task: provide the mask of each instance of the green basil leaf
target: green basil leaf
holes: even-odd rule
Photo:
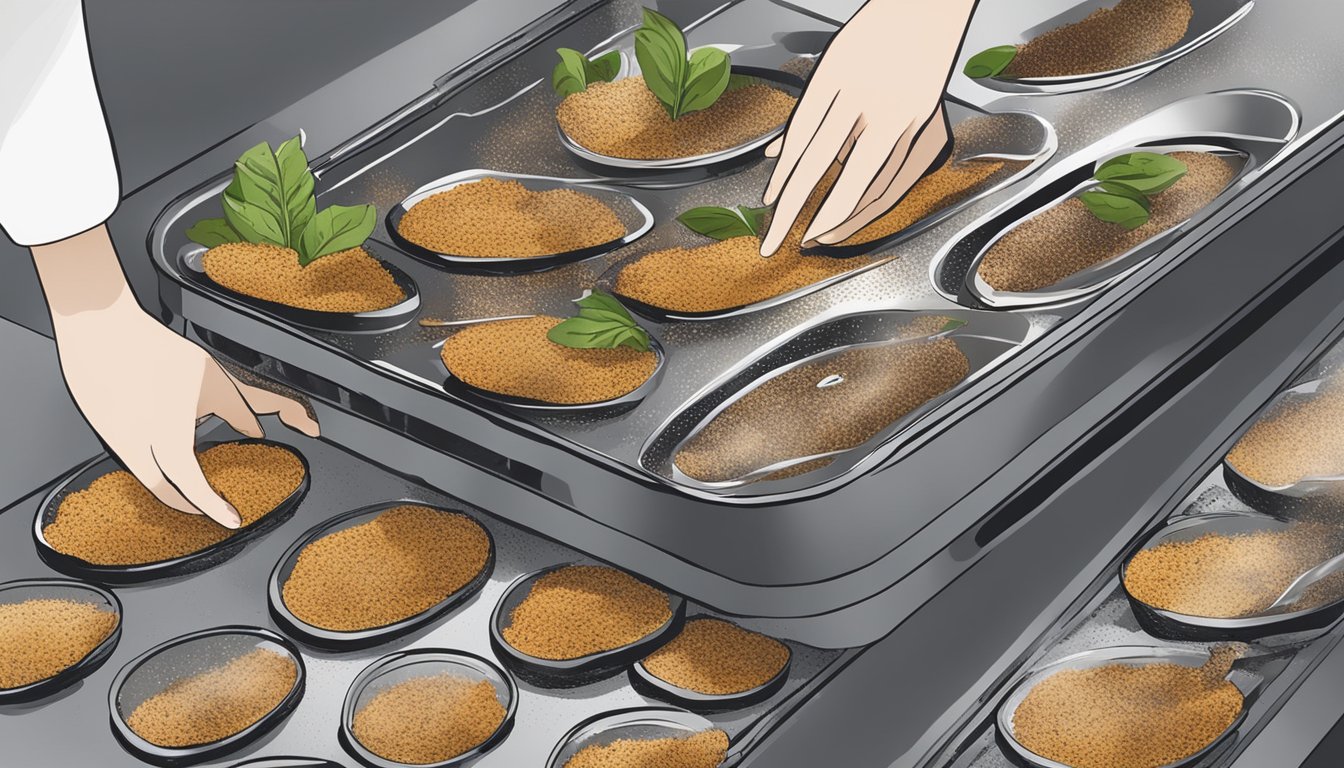
[[[689,209],[676,218],[694,232],[719,240],[725,240],[730,238],[756,235],[758,232],[740,210],[714,206],[705,206]]]
[[[276,156],[265,141],[247,150],[235,163],[235,180],[243,202],[262,208],[275,220],[279,228],[281,245],[287,246],[291,244],[288,212],[285,207],[283,178]]]
[[[1148,221],[1150,213],[1150,206],[1146,197],[1123,186],[1106,184],[1100,189],[1083,192],[1079,198],[1095,217],[1105,222],[1117,224],[1131,230],[1138,228]]]
[[[771,207],[767,206],[754,208],[743,206],[739,206],[737,210],[748,225],[754,235],[759,236],[764,235],[766,215],[771,211]]]
[[[1013,45],[1002,45],[987,49],[976,54],[969,59],[964,68],[965,75],[974,79],[979,79],[998,76],[1005,70],[1017,55],[1017,47]]]
[[[965,320],[954,318],[949,318],[940,329],[939,333],[943,333],[954,330],[967,324]]]
[[[214,218],[200,220],[186,231],[186,236],[192,241],[208,248],[212,248],[222,244],[240,242],[243,238],[223,218]]]
[[[314,178],[308,166],[308,160],[301,146],[301,138],[297,135],[281,144],[275,154],[276,165],[279,171],[280,188],[282,195],[283,208],[288,220],[288,246],[296,249],[300,239],[315,214]]]
[[[616,314],[624,318],[626,322],[633,325],[634,321],[625,308],[619,301],[609,294],[599,290],[594,290],[574,302],[582,309],[591,309],[602,310]]]
[[[552,73],[552,85],[555,92],[562,97],[585,91],[588,83],[587,72],[588,61],[581,52],[568,48],[561,48],[557,50],[560,58]]]
[[[323,256],[342,251],[362,245],[372,233],[375,226],[375,208],[371,204],[353,207],[332,205],[317,213],[303,233],[298,248],[300,264],[305,266]]]
[[[248,243],[267,244],[288,247],[281,223],[275,213],[265,207],[240,199],[225,195],[223,202],[225,218],[230,226]]]
[[[588,60],[585,69],[585,75],[588,83],[599,82],[609,82],[615,79],[620,70],[622,59],[619,51],[611,51],[594,59]]]
[[[611,324],[580,317],[573,317],[565,320],[550,329],[547,335],[549,340],[567,347],[580,349],[603,348],[593,340],[602,333],[612,330]]]
[[[729,56],[718,48],[701,48],[690,55],[687,78],[683,91],[681,106],[682,115],[711,107],[725,90],[729,82],[731,66]]]
[[[755,76],[737,73],[731,73],[729,77],[727,86],[725,92],[739,89],[754,85],[763,83],[762,79]]]
[[[576,301],[580,308],[579,315],[562,321],[548,332],[548,338],[555,343],[572,348],[600,348],[609,349],[624,345],[645,351],[649,350],[649,338],[647,332],[638,325],[622,304],[609,294],[596,290]]]
[[[1149,152],[1135,152],[1115,157],[1102,164],[1095,173],[1094,177],[1099,181],[1121,184],[1143,195],[1150,196],[1157,194],[1169,188],[1185,175],[1188,169],[1185,163],[1168,155]]]
[[[678,118],[682,113],[681,99],[687,79],[688,62],[686,40],[681,30],[668,18],[645,7],[643,11],[643,24],[635,34],[635,52],[645,83],[659,100],[672,119]]]
[[[639,351],[645,352],[651,350],[651,344],[649,335],[647,331],[641,327],[636,327],[625,330],[621,338],[619,339],[618,344],[630,347]]]

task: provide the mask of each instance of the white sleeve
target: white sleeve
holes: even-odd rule
[[[116,163],[94,79],[87,42],[81,0],[0,0],[0,227],[19,245],[29,246],[56,242],[102,224],[113,214],[121,197]]]

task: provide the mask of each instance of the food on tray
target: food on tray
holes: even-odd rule
[[[552,80],[555,90],[564,97],[557,110],[557,121],[566,136],[589,151],[612,157],[646,160],[692,157],[733,148],[775,131],[787,121],[797,98],[756,78],[732,75],[729,55],[716,48],[702,48],[689,53],[683,32],[666,17],[645,8],[643,25],[637,33],[635,47],[642,74],[612,81],[618,72],[619,56],[590,61],[578,52],[564,48]]]
[[[629,394],[643,385],[657,370],[658,360],[645,330],[638,326],[620,304],[606,294],[594,293],[579,300],[580,315],[567,319],[542,315],[526,318],[491,321],[472,325],[450,336],[441,347],[441,358],[451,375],[473,388],[502,395],[560,405],[578,405],[607,402]]]
[[[443,762],[468,752],[489,740],[505,720],[507,709],[499,702],[495,686],[489,680],[476,680],[450,673],[411,678],[392,685],[374,695],[353,717],[352,732],[359,743],[378,756],[402,764],[419,765]]]
[[[235,164],[234,178],[221,197],[224,218],[202,220],[186,231],[189,239],[209,249],[202,258],[202,268],[213,282],[245,296],[307,310],[340,313],[357,313],[385,309],[405,300],[405,293],[385,267],[362,246],[374,229],[376,212],[373,206],[332,206],[316,211],[314,180],[298,136],[282,143],[275,152],[264,142],[246,151]]]
[[[964,72],[971,77],[1042,78],[1094,74],[1124,68],[1150,60],[1177,45],[1186,35],[1193,13],[1192,0],[1121,0],[1112,7],[1100,8],[1080,21],[1053,29],[1022,45],[997,46],[981,52],[968,61]]]
[[[929,338],[949,323],[947,318],[924,316],[909,323],[896,338],[886,343],[838,351],[775,375],[731,403],[684,443],[674,457],[675,466],[688,476],[703,482],[731,482],[762,471],[784,462],[852,449],[871,439],[893,423],[959,384],[970,372],[969,360],[950,338]],[[826,414],[823,418],[799,420],[799,413]]]
[[[1277,404],[1246,432],[1227,455],[1227,462],[1243,476],[1270,487],[1291,485],[1308,478],[1344,476],[1344,387],[1337,378],[1321,382],[1315,395],[1298,397]]]
[[[717,768],[725,759],[729,745],[728,737],[723,731],[715,729],[680,737],[636,739],[622,738],[607,744],[595,744],[584,747],[566,762],[563,768]]]
[[[68,494],[60,503],[53,521],[43,529],[43,537],[54,550],[92,564],[125,566],[154,563],[188,555],[228,539],[239,531],[227,529],[205,516],[181,513],[157,500],[131,473],[118,469],[95,479],[86,489]],[[237,509],[242,520],[240,531],[259,522],[299,488],[304,478],[304,466],[296,453],[278,445],[255,443],[222,443],[197,454],[203,473],[213,489]]]
[[[438,253],[475,258],[525,258],[564,253],[615,242],[625,236],[626,228],[613,210],[605,203],[592,195],[573,189],[530,190],[518,180],[487,178],[458,185],[430,196],[413,205],[403,216],[397,226],[398,233],[411,242]]]
[[[287,609],[307,624],[334,631],[357,631],[386,626],[409,618],[432,608],[477,578],[490,560],[491,542],[481,525],[465,514],[406,504],[386,510],[369,521],[327,534],[306,545],[299,553],[294,567],[282,587],[282,598]]]
[[[1132,665],[1117,663],[1086,669],[1063,669],[1035,685],[1012,715],[1013,733],[1018,742],[1036,755],[1076,768],[1158,768],[1196,754],[1219,738],[1237,720],[1245,699],[1237,687],[1225,679],[1240,652],[1230,647],[1215,649],[1205,667],[1191,667],[1170,663]]]
[[[747,692],[767,684],[784,670],[790,659],[790,648],[777,640],[718,619],[698,618],[687,622],[677,637],[645,659],[642,664],[650,674],[674,686],[706,695],[732,695]]]
[[[1066,200],[1038,213],[1009,230],[987,250],[979,266],[978,275],[996,291],[1021,292],[1045,289],[1076,273],[1122,255],[1150,239],[1184,222],[1213,201],[1233,180],[1237,170],[1224,158],[1212,153],[1182,151],[1163,156],[1187,168],[1170,186],[1149,194],[1131,191],[1125,178],[1103,180],[1105,165],[1097,171],[1098,187]],[[1154,153],[1133,153],[1115,160],[1149,156]],[[1165,182],[1170,176],[1161,172],[1155,177]]]
[[[504,640],[516,650],[536,658],[555,661],[576,659],[625,647],[640,641],[662,628],[673,616],[668,595],[619,570],[602,566],[568,566],[543,575],[534,582],[528,594],[512,611],[502,632]]]
[[[1297,577],[1344,550],[1344,531],[1327,525],[1303,521],[1285,529],[1232,534],[1209,533],[1188,541],[1169,541],[1136,553],[1126,568],[1125,587],[1131,595],[1147,605],[1186,615],[1216,618],[1237,618],[1263,613]],[[1292,608],[1305,609],[1344,597],[1344,572],[1317,582]]]
[[[710,228],[697,225],[693,209],[679,217],[695,231],[719,241],[690,248],[676,247],[648,253],[620,269],[614,290],[622,296],[665,311],[703,313],[726,311],[778,297],[863,267],[872,262],[859,258],[836,258],[820,253],[803,254],[802,237],[840,171],[840,165],[833,166],[811,195],[779,250],[769,258],[760,257],[760,238],[765,232],[766,209],[742,209],[744,225],[733,228]],[[843,246],[863,245],[891,237],[925,218],[962,201],[1021,168],[1023,163],[985,160],[958,162],[951,159],[918,182],[897,206],[838,245]],[[982,117],[961,122],[953,131],[957,136],[968,137],[971,131],[989,130],[990,126]],[[731,213],[735,209],[717,209]]]
[[[108,638],[116,628],[119,618],[115,612],[91,603],[76,600],[39,598],[0,605],[0,691],[22,687],[53,677],[78,663]]]
[[[173,748],[189,747],[218,741],[234,735],[253,725],[279,706],[292,690],[297,679],[298,669],[293,660],[284,654],[258,648],[221,665],[197,674],[166,682],[166,687],[137,706],[126,719],[127,725],[140,737],[155,745]]]

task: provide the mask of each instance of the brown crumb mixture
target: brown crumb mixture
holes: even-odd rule
[[[577,144],[597,154],[628,159],[655,160],[691,157],[729,149],[763,136],[787,122],[797,99],[782,90],[763,84],[754,84],[727,91],[709,108],[685,115],[674,122],[640,76],[633,76],[609,83],[595,82],[584,91],[566,96],[557,109],[557,119],[563,132]]]
[[[324,256],[305,266],[300,265],[297,253],[291,249],[267,244],[229,243],[210,248],[202,258],[203,268],[210,279],[228,289],[254,298],[308,310],[339,313],[356,313],[380,310],[396,305],[407,298],[383,264],[361,246]]]
[[[687,622],[678,636],[644,660],[643,665],[651,674],[677,687],[708,695],[733,695],[757,688],[773,680],[788,664],[790,653],[789,647],[770,637],[743,629],[725,621],[709,618],[701,618]]]
[[[622,346],[614,349],[573,349],[551,341],[546,337],[550,329],[561,322],[561,318],[541,315],[529,318],[493,321],[472,325],[450,336],[441,348],[441,358],[453,376],[475,388],[504,395],[566,405],[597,403],[618,398],[635,390],[652,376],[657,366],[656,353]]]
[[[1148,222],[1133,230],[1097,219],[1077,197],[1071,198],[1034,216],[1006,233],[989,248],[977,272],[987,284],[998,291],[1025,292],[1049,287],[1078,272],[1123,254],[1147,240],[1184,222],[1210,203],[1232,182],[1235,168],[1219,155],[1200,152],[1174,152],[1169,155],[1187,164],[1188,172],[1171,187],[1151,198],[1151,210]]]
[[[779,250],[769,258],[761,258],[759,237],[740,237],[692,248],[677,247],[649,253],[624,267],[617,276],[615,290],[624,296],[664,310],[687,312],[710,312],[727,310],[774,298],[868,265],[867,259],[802,254],[802,237],[843,167],[835,164],[810,196]],[[975,194],[1009,165],[1000,161],[973,161],[958,163],[950,161],[915,184],[901,203],[839,245],[865,244],[894,235],[932,214]],[[974,128],[970,119],[956,128],[958,132]]]
[[[646,739],[618,739],[606,745],[594,744],[581,749],[565,763],[564,768],[717,768],[726,757],[729,743],[726,733],[717,729],[697,733],[690,736]]]
[[[1228,463],[1244,476],[1271,487],[1287,486],[1309,477],[1329,477],[1344,474],[1344,387],[1336,380],[1321,383],[1314,396],[1297,398],[1278,405],[1255,423],[1237,442],[1227,456]]]
[[[953,340],[944,338],[893,343],[847,350],[794,368],[768,380],[727,407],[686,443],[673,459],[683,473],[702,482],[730,482],[784,461],[854,448],[869,440],[891,424],[960,383],[969,373],[969,362]],[[818,387],[818,383],[836,374],[844,379],[834,386]],[[799,414],[816,414],[816,418],[799,420]]]
[[[465,753],[487,741],[501,726],[507,714],[492,683],[487,680],[474,680],[447,672],[434,675],[408,679],[379,692],[353,716],[352,730],[357,740],[367,749],[385,759],[405,764],[418,765],[442,762]]]
[[[545,574],[535,581],[528,594],[512,611],[508,626],[502,630],[503,638],[516,650],[537,658],[551,660],[571,660],[624,647],[639,641],[661,628],[672,618],[671,605],[667,595],[624,572],[605,566],[570,566]]]
[[[411,207],[398,224],[398,232],[408,240],[438,253],[475,258],[522,258],[552,255],[610,243],[623,237],[627,230],[614,211],[593,195],[570,189],[530,190],[519,181],[484,178],[430,196]]]
[[[328,534],[305,546],[282,589],[285,606],[307,624],[334,631],[355,631],[390,625],[421,613],[439,603],[480,575],[490,556],[490,539],[480,524],[466,515],[420,506],[405,505],[389,509],[368,522]]]
[[[1020,46],[1016,57],[1004,72],[1004,77],[1031,78],[1090,74],[1118,69],[1147,61],[1175,46],[1184,38],[1193,15],[1191,0],[1120,0],[1114,7],[1098,9],[1081,21],[1051,30]]]
[[[222,527],[206,516],[181,513],[160,502],[128,472],[119,469],[96,479],[84,490],[69,494],[62,500],[53,522],[43,529],[45,539],[57,551],[98,565],[131,565],[152,563],[188,555],[231,537],[236,531]],[[209,484],[239,511],[244,529],[267,515],[298,488],[304,476],[303,464],[293,452],[280,446],[254,443],[222,443],[196,455]]]
[[[245,730],[277,707],[291,691],[297,679],[298,670],[292,659],[275,651],[257,649],[213,669],[173,681],[159,693],[145,700],[126,718],[126,723],[136,734],[153,744],[165,747],[187,747],[218,741]]]
[[[0,605],[0,690],[18,688],[50,678],[79,662],[108,638],[117,627],[118,617],[114,612],[94,604],[75,600],[38,598]]]
[[[1299,523],[1280,531],[1263,531],[1233,535],[1207,534],[1185,542],[1167,542],[1137,553],[1126,568],[1125,585],[1130,594],[1148,605],[1187,615],[1220,618],[1235,618],[1259,614],[1267,609],[1297,577],[1344,550],[1344,530],[1316,523]],[[1295,607],[1310,607],[1312,595],[1304,595]],[[1315,599],[1330,601],[1333,596],[1317,592]],[[1333,600],[1342,595],[1336,590]]]
[[[1137,666],[1116,663],[1089,669],[1059,671],[1037,684],[1018,707],[1012,718],[1014,735],[1021,744],[1035,754],[1077,768],[1157,768],[1190,756],[1210,745],[1232,725],[1243,708],[1243,696],[1236,686],[1224,679],[1237,654],[1215,653],[1203,669],[1166,663]]]

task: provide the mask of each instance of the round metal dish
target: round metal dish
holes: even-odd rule
[[[224,626],[192,633],[168,641],[152,648],[128,663],[117,673],[109,691],[108,703],[113,731],[119,742],[138,759],[164,766],[178,766],[213,760],[239,749],[273,729],[290,714],[303,696],[306,678],[305,666],[297,649],[286,639],[266,629],[246,626]],[[127,723],[127,719],[141,703],[164,690],[178,680],[222,665],[258,649],[279,653],[290,659],[296,667],[296,679],[290,691],[275,708],[250,726],[228,737],[212,742],[184,747],[164,747],[151,743],[134,732]]]
[[[671,617],[658,629],[629,645],[568,660],[549,660],[536,657],[515,648],[505,640],[503,632],[510,621],[514,610],[530,593],[537,580],[548,574],[580,563],[567,563],[546,568],[517,578],[507,588],[494,609],[490,621],[490,633],[492,645],[503,661],[523,679],[530,683],[549,688],[571,688],[601,680],[638,661],[673,638],[680,631],[685,615],[685,600],[678,595],[664,592],[668,598]]]
[[[303,468],[303,477],[298,487],[270,512],[254,523],[238,530],[222,541],[195,552],[161,561],[130,565],[109,565],[90,563],[80,558],[57,551],[45,538],[44,531],[56,518],[61,503],[68,494],[87,489],[92,482],[108,473],[124,469],[115,458],[107,455],[97,457],[76,468],[56,485],[39,508],[34,520],[33,535],[38,554],[52,568],[72,576],[107,584],[129,584],[184,575],[213,567],[238,554],[248,542],[276,528],[292,515],[309,489],[311,472],[306,459],[298,452],[283,444],[263,439],[248,438],[239,440],[211,440],[197,444],[197,451],[203,451],[222,443],[261,444],[282,448],[297,457]]]
[[[1124,579],[1132,555],[1120,567],[1121,586],[1141,626],[1149,633],[1160,638],[1183,641],[1254,641],[1269,637],[1321,630],[1333,624],[1344,612],[1344,594],[1331,603],[1295,610],[1291,606],[1271,612],[1236,618],[1218,618],[1189,615],[1148,605],[1130,593]],[[1205,534],[1235,535],[1261,531],[1282,531],[1291,527],[1293,523],[1259,515],[1226,512],[1204,514],[1177,520],[1154,532],[1135,553],[1167,543],[1191,541]]]
[[[665,354],[660,342],[650,336],[650,348],[656,358],[655,369],[645,381],[633,390],[619,397],[598,402],[574,404],[560,404],[502,394],[475,387],[456,377],[443,361],[439,351],[445,342],[441,341],[432,346],[435,351],[434,359],[439,370],[446,374],[442,386],[447,392],[469,399],[476,399],[527,411],[559,413],[574,413],[609,416],[618,414],[634,408],[656,387],[665,367]]]
[[[547,763],[547,768],[564,768],[580,750],[590,746],[604,746],[621,739],[646,740],[665,738],[685,738],[701,732],[717,729],[715,725],[701,716],[678,709],[649,707],[624,710],[601,715],[584,722],[569,732],[556,747]]]
[[[417,284],[411,277],[388,260],[379,259],[380,264],[386,269],[405,297],[402,301],[384,309],[355,313],[330,312],[300,308],[249,296],[235,291],[214,281],[204,270],[202,259],[208,248],[192,243],[179,250],[178,263],[182,275],[198,284],[226,294],[229,298],[297,326],[313,330],[348,333],[381,333],[399,328],[410,322],[420,310],[421,302]],[[373,255],[370,243],[363,246]]]
[[[996,719],[996,740],[1003,751],[1015,764],[1032,768],[1072,768],[1068,765],[1034,754],[1014,737],[1013,718],[1015,712],[1032,688],[1046,678],[1059,671],[1087,669],[1113,664],[1140,666],[1159,663],[1176,664],[1193,667],[1200,667],[1210,658],[1207,652],[1196,649],[1154,646],[1119,646],[1088,651],[1073,655],[1029,672],[1015,685],[1012,691],[999,707]],[[1244,705],[1234,722],[1216,739],[1195,754],[1158,768],[1182,768],[1196,764],[1238,728],[1247,713]],[[1253,689],[1250,683],[1234,675],[1228,679],[1239,687],[1244,697],[1249,697]]]
[[[335,650],[350,650],[374,646],[405,635],[431,623],[457,608],[473,597],[489,579],[495,563],[495,542],[488,530],[480,526],[489,541],[490,553],[480,572],[469,582],[433,606],[418,614],[384,626],[361,630],[345,631],[326,629],[309,624],[290,611],[283,600],[283,588],[293,570],[302,551],[310,544],[328,535],[371,521],[389,509],[406,505],[437,508],[424,502],[409,500],[396,500],[362,507],[333,517],[306,531],[283,554],[272,571],[268,583],[268,600],[272,617],[286,634],[308,645]],[[443,514],[467,514],[442,509]]]
[[[51,676],[25,685],[12,688],[0,688],[0,704],[29,702],[45,697],[70,686],[97,670],[110,656],[120,640],[123,620],[122,606],[117,597],[110,591],[84,582],[62,579],[43,578],[12,581],[0,584],[0,604],[13,604],[35,599],[56,599],[91,604],[116,615],[116,624],[111,633],[81,659]]]
[[[392,654],[379,659],[363,670],[352,683],[342,707],[339,736],[342,746],[358,761],[372,768],[401,768],[405,765],[376,755],[361,744],[353,733],[354,716],[376,695],[391,686],[413,679],[443,673],[450,673],[475,681],[487,680],[493,685],[500,703],[506,711],[504,719],[494,733],[483,742],[464,753],[436,763],[421,764],[419,768],[452,768],[470,763],[500,744],[507,736],[513,725],[518,703],[518,688],[508,674],[486,659],[465,652],[429,649],[420,649]]]
[[[654,224],[653,214],[637,198],[613,188],[587,181],[474,169],[459,172],[422,186],[388,212],[386,221],[387,231],[395,243],[408,253],[437,266],[462,271],[513,273],[541,271],[599,256],[628,245],[649,232]],[[532,191],[571,189],[593,196],[605,203],[621,219],[627,233],[619,238],[599,245],[553,254],[522,257],[475,257],[437,252],[408,240],[398,231],[401,220],[413,206],[431,196],[465,184],[474,183],[487,178],[517,181]]]

